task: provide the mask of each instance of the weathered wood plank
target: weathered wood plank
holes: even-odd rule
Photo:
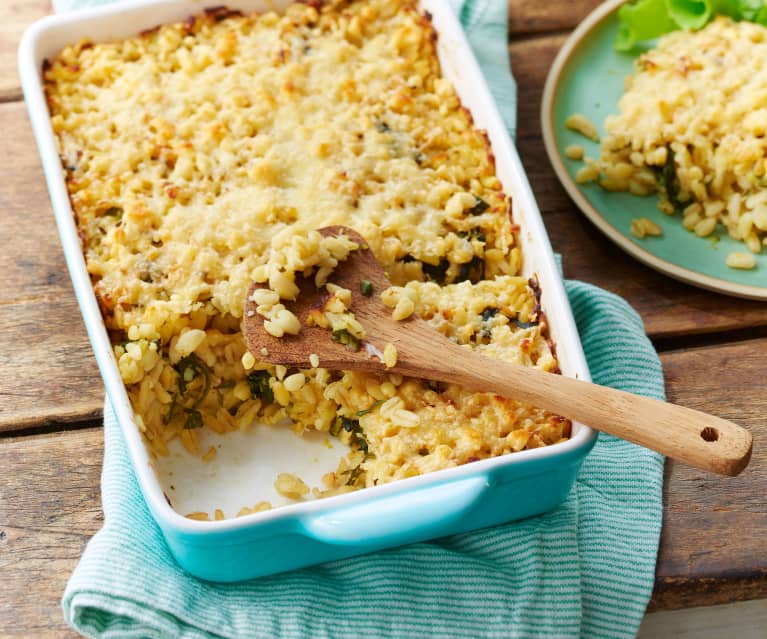
[[[663,354],[670,400],[725,416],[753,430],[756,447],[751,465],[739,478],[723,478],[668,463],[665,495],[664,524],[652,609],[701,606],[767,596],[767,555],[764,541],[767,536],[767,449],[762,445],[767,439],[767,399],[760,384],[765,369],[760,353],[767,352],[767,338],[732,344]],[[100,527],[99,476],[103,452],[101,429],[95,428],[43,436],[0,439],[0,464],[4,479],[0,484],[0,561],[5,597],[0,608],[0,628],[18,627],[19,636],[60,637],[63,629],[58,605],[66,580],[87,540]]]
[[[17,58],[16,53],[21,36],[25,28],[34,21],[52,11],[50,0],[4,0],[0,5],[0,102],[20,98],[21,91],[16,62]]]
[[[529,0],[509,0],[509,33],[512,38],[525,35],[572,29],[596,7],[600,4],[602,0],[554,0],[536,3]]]
[[[511,62],[519,89],[519,111],[518,144],[520,154],[542,211],[554,249],[563,255],[565,276],[591,282],[625,297],[642,314],[648,334],[657,338],[696,333],[705,333],[767,325],[767,304],[742,300],[705,291],[675,281],[646,267],[626,254],[604,237],[575,207],[559,183],[549,163],[542,141],[539,114],[542,90],[548,70],[566,36],[552,35],[512,43],[510,47]]]
[[[723,605],[700,608],[660,611],[646,615],[640,627],[636,639],[721,639],[728,636],[736,636],[740,639],[764,639],[767,622],[767,599],[739,602]]]
[[[672,401],[730,419],[750,429],[754,437],[753,457],[747,469],[737,478],[722,478],[673,463],[667,464],[665,483],[665,508],[656,586],[652,607],[668,609],[727,602],[767,596],[767,446],[767,397],[764,393],[764,381],[767,368],[764,356],[767,351],[767,339],[761,338],[732,344],[667,353],[662,355],[668,395]]]
[[[0,636],[48,639],[79,636],[65,626],[59,603],[67,581],[88,540],[100,527],[102,520],[99,489],[102,453],[101,428],[50,435],[0,440],[0,466],[3,470],[3,480],[0,484],[0,570],[3,592],[0,605]]]
[[[60,421],[81,420],[97,416],[103,403],[104,391],[72,290],[55,226],[42,173],[23,103],[0,103],[0,121],[4,122],[5,140],[4,154],[0,154],[0,173],[5,177],[0,184],[0,237],[4,238],[4,248],[0,253],[0,369],[0,431]]]

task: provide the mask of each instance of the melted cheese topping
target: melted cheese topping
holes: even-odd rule
[[[436,266],[444,258],[459,266],[495,248],[488,275],[517,270],[513,235],[507,221],[508,205],[499,187],[482,135],[472,130],[450,84],[440,77],[429,25],[407,2],[376,2],[319,14],[309,6],[294,5],[283,18],[274,14],[226,19],[197,18],[193,25],[170,25],[139,39],[94,46],[85,43],[66,49],[46,73],[54,123],[68,170],[70,193],[86,243],[89,269],[116,329],[149,320],[164,337],[163,324],[210,304],[220,311],[240,318],[245,291],[273,236],[288,226],[303,230],[344,223],[361,233],[397,282],[418,277],[418,269],[400,264],[406,255]],[[461,235],[480,226],[487,236],[484,247],[473,246]],[[467,216],[478,196],[491,205],[485,216]]]
[[[435,48],[436,36],[428,18],[418,13],[412,0],[333,1],[291,5],[284,14],[236,15],[218,9],[123,41],[69,46],[47,65],[44,75],[52,117],[86,260],[139,425],[153,455],[167,454],[167,441],[178,436],[190,452],[200,453],[199,427],[223,432],[291,417],[298,429],[335,430],[339,418],[356,422],[339,433],[361,451],[367,468],[354,456],[327,483],[333,489],[358,487],[521,448],[490,445],[512,423],[530,432],[521,447],[553,443],[568,434],[569,422],[549,434],[551,416],[516,403],[452,389],[418,420],[429,442],[429,424],[484,424],[474,448],[447,442],[452,452],[411,465],[409,443],[400,456],[373,451],[390,436],[372,434],[367,443],[354,415],[375,402],[397,399],[403,404],[383,410],[407,421],[409,389],[428,388],[419,380],[309,369],[302,384],[282,367],[273,367],[246,353],[239,327],[248,286],[265,267],[271,242],[280,237],[307,237],[312,229],[335,224],[350,226],[364,237],[396,286],[431,281],[423,292],[461,281],[442,302],[461,306],[462,297],[476,294],[471,281],[502,282],[497,293],[519,272],[521,258],[488,143],[441,74]],[[534,291],[516,279],[513,317],[534,304]],[[542,334],[528,337],[543,354],[534,364],[553,371],[557,364]],[[366,413],[364,429],[374,431],[379,409]],[[503,357],[518,361],[517,346],[497,352]],[[449,333],[464,330],[455,320]]]

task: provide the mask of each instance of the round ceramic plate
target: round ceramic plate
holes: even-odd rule
[[[564,122],[569,115],[577,112],[586,114],[604,134],[603,124],[607,115],[618,113],[617,102],[622,95],[625,76],[632,73],[635,56],[618,52],[612,47],[618,25],[617,10],[626,0],[609,0],[589,15],[572,34],[560,51],[548,75],[544,90],[541,119],[546,150],[560,181],[576,204],[599,229],[628,253],[653,268],[684,282],[731,295],[767,301],[767,250],[758,255],[756,269],[738,270],[728,268],[724,262],[731,251],[747,252],[745,245],[731,238],[721,224],[711,237],[701,238],[683,228],[680,215],[668,217],[659,211],[657,195],[641,197],[625,193],[607,192],[594,183],[578,185],[573,176],[584,163],[566,158],[563,151],[569,143],[584,146],[586,156],[599,158],[599,145],[566,128]],[[631,219],[645,216],[657,223],[663,230],[662,236],[637,239],[630,232]]]

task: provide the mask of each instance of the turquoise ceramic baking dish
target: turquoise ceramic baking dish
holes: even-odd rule
[[[159,24],[182,20],[206,7],[197,0],[143,0],[42,19],[29,28],[20,44],[19,61],[22,83],[74,288],[110,400],[114,406],[143,495],[180,566],[200,578],[216,581],[236,581],[523,518],[554,508],[570,491],[582,461],[595,442],[596,432],[581,424],[574,424],[572,438],[564,443],[499,457],[326,499],[289,504],[272,510],[220,521],[194,521],[178,513],[226,507],[229,513],[237,505],[271,497],[273,477],[287,467],[309,481],[334,466],[334,459],[344,451],[294,437],[289,430],[255,426],[247,433],[233,433],[220,438],[221,448],[215,462],[204,466],[181,450],[173,449],[168,459],[152,459],[143,445],[114,357],[83,258],[42,87],[41,70],[44,60],[83,36],[98,41],[131,36]],[[525,173],[461,29],[448,4],[441,0],[422,0],[420,8],[430,13],[439,36],[438,49],[444,75],[452,81],[478,127],[487,131],[504,191],[512,196],[514,222],[519,223],[525,274],[538,276],[542,291],[542,301],[563,374],[589,380],[588,370],[557,266]],[[243,11],[281,9],[287,2],[260,0],[237,0],[226,4]]]

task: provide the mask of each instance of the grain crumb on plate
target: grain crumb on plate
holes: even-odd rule
[[[744,252],[730,252],[726,259],[726,264],[729,268],[733,269],[748,270],[756,268],[756,259],[753,254]]]
[[[579,113],[574,113],[565,120],[565,126],[569,129],[578,133],[590,139],[595,142],[599,142],[599,137],[596,126],[594,124],[587,116]]]
[[[599,167],[592,158],[585,158],[586,166],[581,167],[576,173],[575,179],[578,184],[583,184],[595,181],[599,178],[600,172]]]
[[[630,229],[631,234],[640,239],[642,239],[647,236],[661,236],[663,233],[661,227],[656,223],[648,218],[642,217],[644,218],[633,218],[631,222]]]
[[[565,154],[569,159],[578,160],[582,160],[584,156],[584,150],[583,146],[575,144],[570,145],[566,146],[565,150]]]

